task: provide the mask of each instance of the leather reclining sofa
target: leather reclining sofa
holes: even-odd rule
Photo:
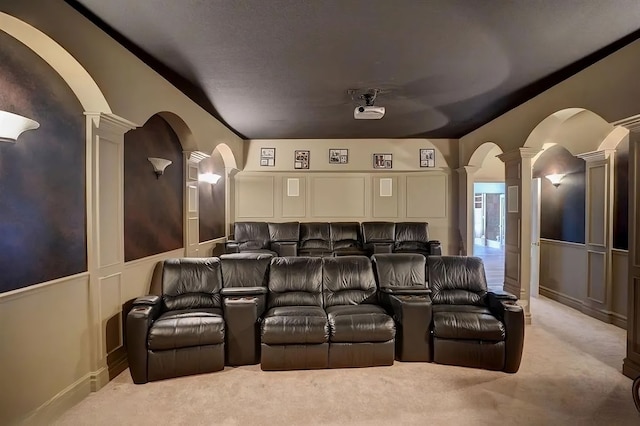
[[[234,227],[234,239],[225,244],[225,253],[238,253],[242,252],[267,253],[277,256],[302,256],[325,257],[351,255],[364,255],[369,256],[376,253],[418,253],[426,255],[441,255],[441,246],[439,241],[429,239],[428,223],[424,222],[343,222],[312,222],[308,223],[290,222],[281,223],[253,222],[235,222]]]
[[[263,370],[279,370],[393,365],[394,360],[432,362],[516,373],[519,369],[524,339],[524,315],[514,296],[503,292],[488,292],[482,259],[459,256],[425,256],[413,253],[385,253],[366,256],[319,257],[315,256],[277,257],[263,253],[235,253],[212,258],[170,259],[157,264],[152,279],[150,295],[136,298],[126,320],[126,343],[131,375],[135,383],[221,370],[227,365],[244,365],[260,363]]]

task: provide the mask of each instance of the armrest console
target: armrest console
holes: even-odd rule
[[[228,288],[223,288],[219,291],[223,297],[247,297],[254,296],[263,295],[267,293],[267,287],[230,287]]]
[[[487,295],[487,304],[493,315],[500,319],[504,323],[506,335],[505,342],[505,366],[504,371],[510,373],[514,373],[518,371],[521,362],[524,340],[525,324],[523,308],[510,298],[506,299],[501,298],[490,291]]]
[[[492,294],[492,297],[494,297],[499,300],[502,300],[515,302],[519,299],[518,298],[517,296],[511,293],[501,290],[497,290],[499,291],[493,291],[488,293]]]
[[[373,243],[374,254],[381,253],[392,253],[393,251],[393,243],[389,242],[387,243]]]
[[[290,241],[292,242],[271,242],[271,249],[277,253],[279,257],[290,256],[297,256],[297,242]]]
[[[142,296],[135,299],[133,303],[134,306],[152,306],[160,303],[161,299],[161,297],[157,295],[145,295],[147,296]]]
[[[397,324],[396,343],[396,347],[397,359],[401,361],[430,361],[432,360],[429,330],[432,316],[432,305],[430,297],[426,294],[422,295],[412,294],[414,295],[406,294],[401,295],[395,294],[388,295],[394,318]]]
[[[397,286],[395,287],[384,287],[380,288],[380,291],[388,295],[431,295],[431,290],[422,286]]]
[[[239,245],[240,244],[235,241],[230,240],[225,243],[225,253],[239,253],[240,251]]]
[[[156,296],[138,298],[129,312],[126,319],[127,353],[130,370],[134,383],[139,384],[148,382],[147,367],[147,336],[152,323],[160,314],[160,298]],[[140,304],[135,304],[139,300]]]
[[[442,255],[441,242],[437,240],[430,240],[428,241],[429,253],[431,255]]]

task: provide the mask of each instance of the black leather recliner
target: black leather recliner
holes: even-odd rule
[[[298,243],[300,238],[300,226],[299,222],[270,223],[268,225],[270,240],[270,248],[278,254],[278,256],[297,256]]]
[[[329,326],[327,316],[323,308],[322,287],[322,259],[318,257],[280,257],[272,259],[269,272],[267,311],[264,315],[261,326],[261,369],[266,370],[280,370],[324,368],[328,367],[329,341]]]
[[[428,223],[424,222],[399,222],[395,224],[395,232],[393,253],[419,253],[426,256],[431,255],[441,255],[441,246],[439,241],[433,240],[429,240],[428,231]]]
[[[364,249],[362,244],[361,229],[360,223],[356,222],[331,222],[330,227],[331,245],[334,256],[357,255],[366,255],[367,253]]]
[[[225,327],[220,292],[222,285],[220,260],[216,258],[184,258],[182,259],[169,259],[156,265],[151,285],[150,295],[138,298],[134,302],[126,320],[127,348],[129,367],[134,383],[139,383],[179,376],[217,371],[224,369],[225,359]]]
[[[362,222],[362,229],[363,245],[368,255],[379,253],[392,253],[394,248],[395,236],[395,222]]]
[[[332,256],[330,224],[327,222],[313,222],[309,223],[300,223],[300,240],[298,250],[298,256],[304,256],[323,257]]]
[[[234,239],[225,243],[225,253],[231,253],[250,252],[271,254],[275,256],[279,255],[275,251],[271,250],[269,228],[267,222],[236,222],[234,225]]]
[[[344,256],[323,259],[323,300],[328,319],[330,332],[329,343],[329,366],[334,368],[341,367],[362,367],[392,365],[394,361],[394,349],[395,327],[394,321],[378,303],[377,288],[370,260],[364,256]]]
[[[480,258],[459,256],[431,256],[427,258],[433,311],[432,329],[434,361],[438,363],[496,370],[514,373],[518,371],[522,355],[524,336],[524,314],[521,306],[515,304],[516,297],[507,293],[488,293],[483,263]]]

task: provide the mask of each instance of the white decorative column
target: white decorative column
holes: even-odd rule
[[[614,171],[615,150],[603,150],[578,155],[578,157],[584,159],[586,163],[585,174],[586,181],[585,190],[585,244],[587,264],[587,279],[585,297],[583,301],[583,312],[607,322],[611,322],[612,298],[612,263],[613,231]]]
[[[532,190],[532,159],[540,150],[523,147],[497,156],[505,163],[506,211],[505,249],[505,275],[504,290],[512,293],[519,297],[519,304],[523,306],[526,324],[531,324],[530,297],[531,273],[531,232],[532,210],[531,202]]]
[[[200,257],[199,246],[200,242],[199,237],[199,191],[198,184],[199,172],[198,165],[204,159],[211,156],[199,151],[183,151],[185,162],[185,175],[186,191],[184,213],[185,222],[184,227],[185,230],[184,235],[185,256],[190,257]]]
[[[122,273],[124,264],[124,134],[138,125],[112,114],[94,113],[85,113],[87,142],[86,157],[87,170],[86,175],[88,213],[87,218],[87,249],[88,253],[90,323],[89,336],[91,351],[91,389],[95,391],[105,385],[109,379],[109,370],[127,366],[121,333],[123,293]],[[117,335],[118,342],[108,341],[108,336]],[[107,364],[107,356],[114,360]]]
[[[473,242],[474,198],[474,175],[480,168],[476,166],[464,166],[457,169],[459,176],[459,200],[460,204],[458,209],[459,215],[459,220],[460,236],[463,240],[462,254],[469,255],[473,255]]]

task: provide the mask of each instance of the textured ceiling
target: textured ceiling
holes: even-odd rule
[[[640,0],[453,0],[443,1],[393,0],[208,0],[68,0],[74,6],[153,67],[243,138],[325,138],[460,137],[640,36]],[[380,88],[384,90],[375,103],[388,111],[382,120],[353,120],[353,110],[356,104],[347,93],[347,89]]]

